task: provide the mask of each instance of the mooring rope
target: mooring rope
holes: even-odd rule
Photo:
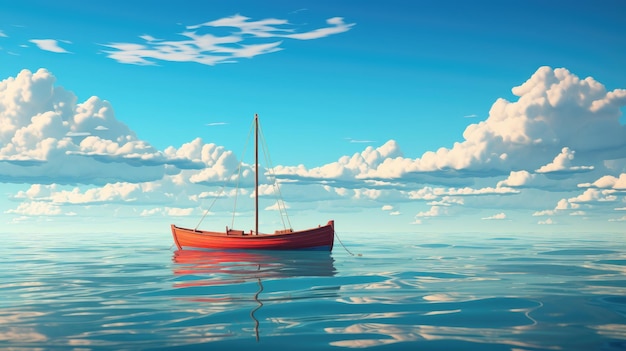
[[[341,245],[346,251],[346,252],[352,256],[355,256],[356,255],[354,253],[353,253],[349,250],[347,248],[343,243],[339,237],[336,230],[335,232],[334,230],[334,234],[337,239]],[[356,256],[362,257],[361,256],[363,255],[359,253]]]

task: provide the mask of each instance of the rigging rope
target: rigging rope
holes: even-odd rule
[[[271,158],[267,144],[266,140],[262,131],[260,123],[259,124],[259,138],[267,166],[266,168],[268,177],[268,181],[272,183],[273,188],[277,206],[281,220],[283,223],[283,229],[292,228],[289,217],[287,213],[287,209],[286,204],[282,196],[274,170],[273,164]],[[286,217],[288,227],[285,222]]]
[[[231,228],[234,227],[234,222],[236,205],[238,196],[239,182],[241,178],[241,173],[243,160],[246,152],[252,131],[252,126],[248,135],[247,141],[244,147],[242,155],[238,166],[226,179],[218,194],[214,198],[211,204],[204,213],[200,220],[194,229],[195,231],[198,228],[210,211],[210,210],[216,202],[219,197],[223,194],[226,186],[232,180],[232,176],[237,172],[237,181],[235,187],[236,190],[235,193],[234,205],[233,216],[231,224]]]
[[[226,185],[223,185],[219,192],[214,198],[212,203],[211,204],[204,213],[200,220],[194,229],[195,231],[198,228],[213,206],[217,200],[221,195],[223,192]]]
[[[282,196],[274,170],[266,140],[262,132],[261,126],[259,122],[258,127],[258,135],[267,166],[266,168],[268,181],[271,181],[274,190],[277,206],[283,225],[283,229],[292,228],[286,208],[286,204]],[[231,228],[234,228],[239,190],[240,183],[242,176],[243,167],[242,167],[251,137],[254,131],[254,120],[251,125],[241,157],[237,168],[225,181],[219,192],[214,198],[210,206],[205,210],[203,215],[194,230],[197,230],[216,202],[219,197],[224,193],[225,188],[232,179],[235,174],[237,175],[235,184],[234,205],[232,213]],[[284,222],[286,217],[287,223]],[[259,196],[259,194],[255,194],[255,196]]]

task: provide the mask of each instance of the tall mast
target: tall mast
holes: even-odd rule
[[[255,125],[255,235],[258,235],[259,231],[258,230],[258,194],[259,178],[258,173],[259,173],[258,150],[258,114],[255,114],[255,121],[254,119]]]

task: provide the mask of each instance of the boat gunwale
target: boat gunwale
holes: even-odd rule
[[[284,233],[262,233],[254,234],[250,232],[236,233],[229,234],[226,232],[221,232],[202,230],[195,229],[176,226],[175,224],[171,224],[172,229],[180,230],[188,234],[192,235],[235,238],[240,239],[254,239],[277,238],[301,235],[307,235],[313,232],[327,229],[328,228],[334,232],[334,221],[330,220],[326,225],[319,225],[321,226],[301,230]]]

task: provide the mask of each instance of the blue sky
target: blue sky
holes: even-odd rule
[[[195,225],[242,156],[251,120],[258,113],[294,229],[335,221],[339,232],[409,232],[484,231],[517,232],[622,231],[626,215],[626,38],[626,5],[621,1],[529,1],[521,3],[488,1],[282,1],[260,4],[256,1],[201,2],[195,1],[100,1],[0,1],[0,180],[3,189],[0,204],[5,232],[86,230],[95,227],[100,231],[167,231],[169,223]],[[228,225],[230,204],[213,207],[203,226],[212,229]],[[271,232],[279,221],[273,218],[271,189],[264,188],[262,205],[268,208],[260,226]],[[244,206],[239,212],[244,227],[250,210]]]

